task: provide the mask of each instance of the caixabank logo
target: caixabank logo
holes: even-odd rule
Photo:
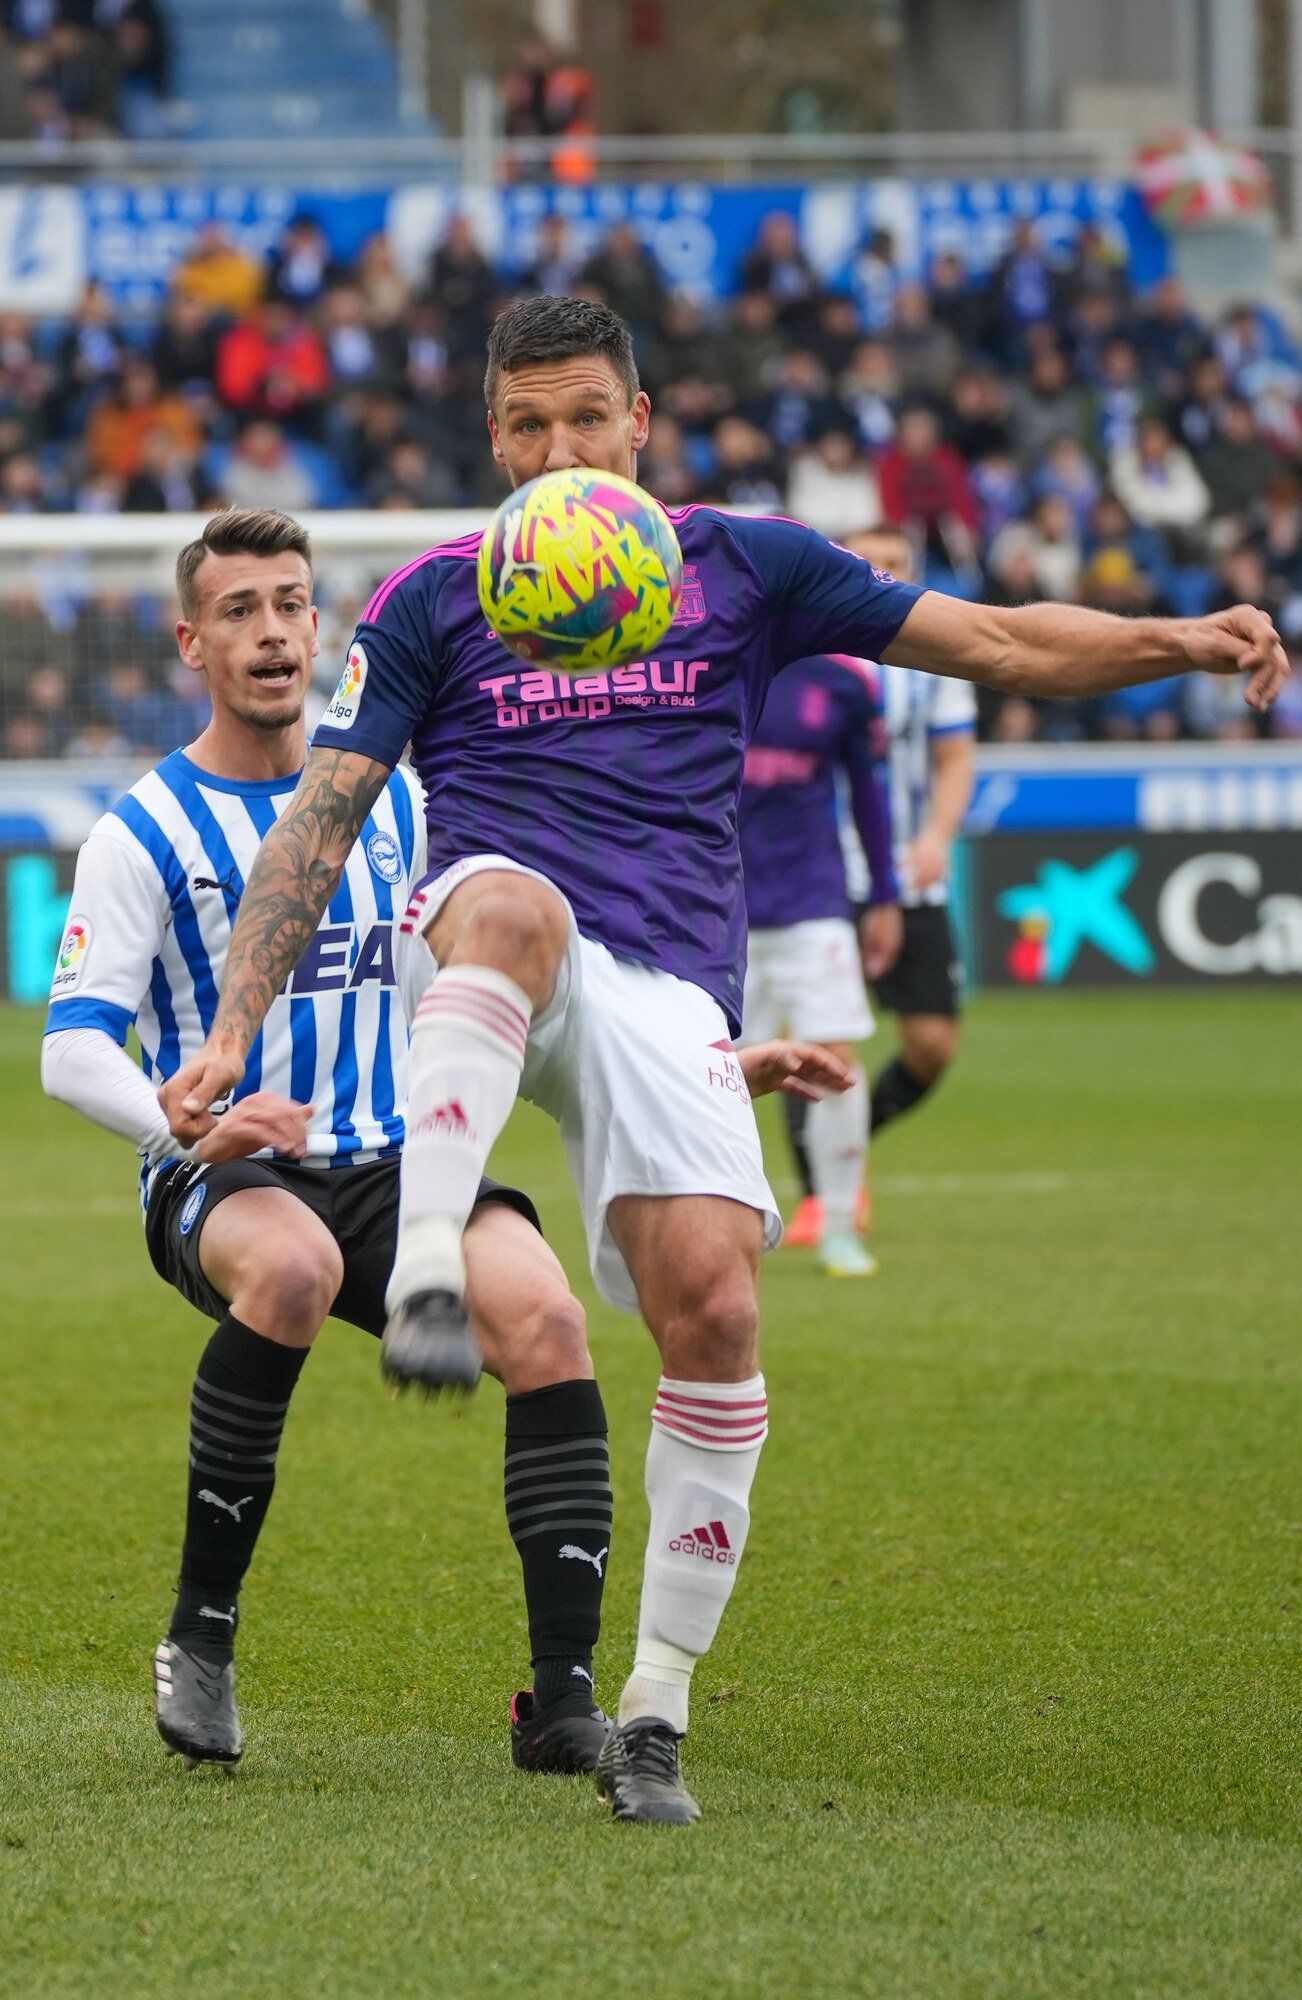
[[[1208,836],[1140,835],[1123,843],[1092,835],[992,835],[975,844],[980,982],[1045,987],[1080,984],[1302,982],[1302,835],[1301,831]]]

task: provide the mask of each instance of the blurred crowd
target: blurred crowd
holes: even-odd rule
[[[1017,227],[1003,260],[979,280],[942,254],[921,285],[902,274],[888,233],[864,241],[844,291],[821,283],[790,216],[776,212],[764,220],[733,295],[712,312],[672,289],[640,234],[619,223],[583,255],[563,218],[546,219],[526,270],[495,267],[465,217],[455,217],[415,283],[380,235],[344,266],[310,214],[295,216],[266,262],[251,258],[215,225],[199,233],[152,322],[121,324],[107,295],[92,287],[71,319],[56,325],[0,314],[0,511],[180,511],[231,502],[299,509],[353,505],[395,510],[495,503],[503,490],[485,444],[481,387],[485,333],[504,300],[524,289],[604,298],[631,322],[655,413],[640,476],[670,506],[699,501],[794,515],[835,536],[881,519],[907,528],[929,582],[1004,605],[1047,596],[1124,613],[1194,613],[1246,599],[1267,607],[1302,648],[1302,368],[1286,327],[1267,310],[1245,304],[1205,318],[1171,277],[1139,297],[1111,241],[1087,226],[1067,258],[1050,257],[1030,224]],[[128,600],[62,611],[27,592],[7,598],[0,720],[7,755],[58,755],[91,747],[168,748],[190,689],[172,684],[170,636]],[[1233,689],[1190,676],[1075,707],[993,699],[982,706],[983,733],[1002,741],[1302,735],[1298,696],[1290,694],[1268,723],[1250,717]],[[97,620],[92,660],[77,626],[87,608]]]
[[[171,48],[160,0],[0,0],[0,136],[54,144],[92,139],[120,132],[137,139],[156,138],[164,132]]]

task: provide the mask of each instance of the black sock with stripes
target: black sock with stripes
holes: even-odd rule
[[[179,1586],[168,1636],[215,1662],[230,1658],[238,1617],[238,1595],[274,1490],[276,1460],[290,1399],[309,1349],[285,1346],[258,1333],[229,1314],[217,1326],[200,1360],[192,1393],[187,1517]]]
[[[597,1383],[575,1379],[506,1399],[505,1489],[507,1522],[522,1563],[537,1709],[542,1709],[571,1694],[593,1695],[593,1650],[599,1637],[601,1604],[611,1537],[612,1510],[606,1416]]]

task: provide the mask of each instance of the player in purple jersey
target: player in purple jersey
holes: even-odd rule
[[[796,662],[775,680],[747,754],[738,822],[750,935],[742,1028],[747,1041],[761,1042],[782,1031],[830,1048],[853,1072],[852,1088],[806,1106],[805,1145],[815,1194],[823,1208],[820,1259],[833,1276],[869,1276],[878,1266],[855,1234],[855,1213],[863,1183],[869,1125],[868,1091],[852,1047],[874,1031],[863,979],[887,971],[900,950],[902,929],[886,771],[888,753],[879,672],[870,664],[838,654]],[[862,956],[851,913],[838,820],[837,780],[842,780],[872,877],[862,925]]]
[[[312,936],[364,816],[409,740],[428,795],[432,875],[408,911],[439,965],[413,1034],[399,1237],[384,1350],[391,1371],[428,1382],[469,1380],[476,1365],[462,1303],[461,1234],[482,1166],[521,1088],[557,1118],[579,1186],[596,1282],[613,1303],[642,1310],[663,1358],[645,1471],[651,1519],[636,1656],[597,1775],[617,1817],[682,1823],[700,1816],[679,1768],[692,1669],[711,1644],[738,1571],[768,1408],[758,1362],[757,1276],[761,1250],[780,1236],[744,1077],[732,1054],[744,977],[745,917],[735,820],[746,749],[774,673],[795,659],[831,650],[916,664],[1011,691],[1078,698],[1196,666],[1250,674],[1249,701],[1267,707],[1290,670],[1271,620],[1250,606],[1195,620],[1126,620],[1059,604],[996,610],[902,585],[803,527],[692,508],[675,517],[687,571],[681,611],[659,659],[571,681],[525,667],[488,632],[476,599],[474,538],[433,551],[393,577],[368,608],[294,800],[265,841],[243,898],[209,1041],[161,1093],[177,1137],[201,1132],[208,1106],[236,1085],[266,1009]],[[516,302],[490,336],[486,393],[493,452],[515,482],[582,465],[633,477],[651,415],[624,322],[595,302],[540,296]]]

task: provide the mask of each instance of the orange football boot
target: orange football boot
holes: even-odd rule
[[[817,1196],[809,1195],[802,1198],[786,1227],[783,1240],[784,1246],[796,1248],[817,1248],[822,1239],[824,1224],[823,1204]]]

